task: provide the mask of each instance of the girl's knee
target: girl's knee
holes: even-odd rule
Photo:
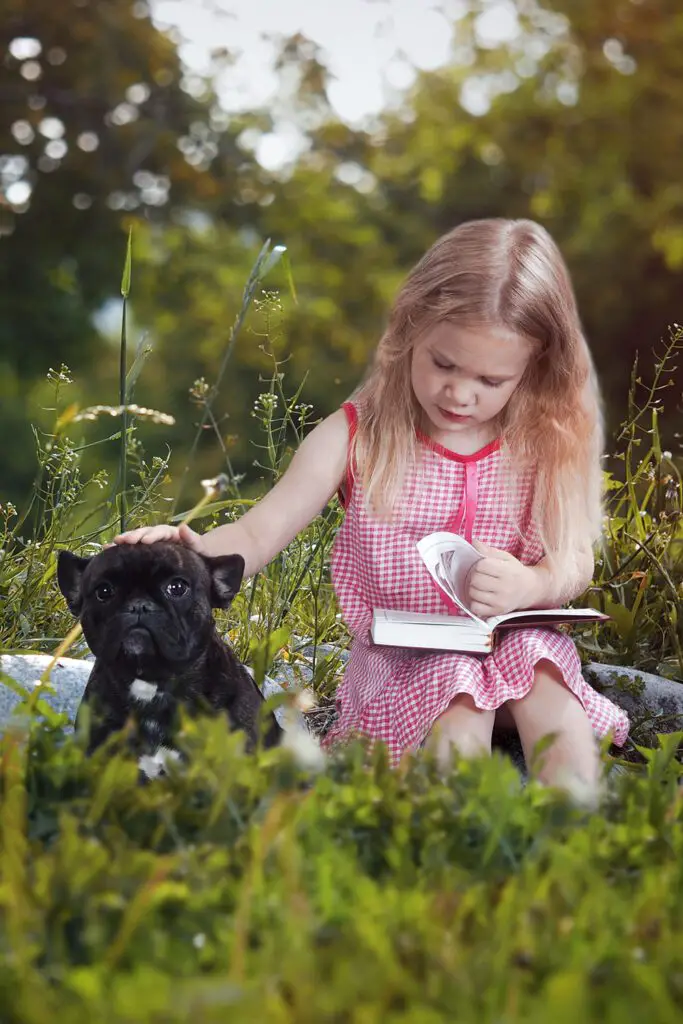
[[[428,743],[435,751],[440,763],[445,764],[450,760],[454,750],[464,757],[468,758],[491,754],[491,741],[495,712],[479,709],[469,694],[459,694],[435,721],[430,732]]]
[[[603,774],[598,745],[592,733],[581,743],[577,743],[576,735],[572,732],[558,735],[547,749],[539,757],[533,772],[534,777],[543,784],[565,791],[576,803],[585,807],[593,807],[598,803],[603,787]]]
[[[438,763],[443,769],[447,768],[455,754],[466,759],[471,759],[491,755],[491,741],[478,732],[466,729],[454,730],[441,728],[437,722],[428,737],[427,747],[434,752]]]
[[[571,719],[580,713],[586,715],[581,702],[565,683],[561,670],[550,660],[541,660],[535,666],[533,684],[529,691],[521,698],[507,702],[511,715],[517,728],[521,735],[523,729],[537,730],[546,726],[545,733],[556,731],[568,715]]]
[[[478,733],[484,736],[491,736],[496,712],[478,708],[471,695],[467,693],[462,693],[457,695],[435,721],[434,725],[447,730],[451,729],[457,732],[467,732]]]
[[[536,667],[534,686],[524,698],[510,703],[511,711],[518,729],[528,767],[534,776],[543,783],[565,789],[578,799],[578,793],[582,794],[581,802],[592,803],[598,797],[601,775],[601,764],[598,746],[589,717],[580,700],[565,684],[560,669],[551,662],[542,661]]]

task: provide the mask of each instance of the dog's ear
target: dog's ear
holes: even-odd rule
[[[211,591],[210,598],[212,607],[224,609],[228,608],[240,588],[243,577],[245,564],[242,556],[237,554],[223,556],[205,557],[205,561],[211,577]]]
[[[76,617],[80,615],[83,603],[82,594],[82,575],[91,559],[78,556],[68,551],[60,551],[58,557],[57,576],[60,589],[72,614]]]

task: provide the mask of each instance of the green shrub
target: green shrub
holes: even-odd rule
[[[525,789],[511,764],[502,758],[456,765],[445,779],[426,755],[390,770],[380,748],[369,756],[359,744],[334,754],[324,772],[309,778],[284,750],[249,757],[221,722],[187,723],[181,743],[191,758],[160,781],[140,788],[134,762],[109,751],[86,761],[75,739],[65,740],[58,724],[41,723],[24,734],[18,726],[1,743],[0,1005],[2,1021],[26,1024],[153,1021],[310,1022],[570,1022],[678,1021],[683,1007],[683,807],[674,735],[649,755],[647,770],[614,778],[600,814],[583,813],[559,795],[531,784]]]

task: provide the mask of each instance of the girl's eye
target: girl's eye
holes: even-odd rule
[[[103,603],[111,600],[114,595],[114,586],[108,581],[101,581],[95,589],[95,596],[98,601]]]
[[[450,370],[454,368],[451,365],[442,363],[435,358],[433,358],[433,362],[436,367],[442,370]]]
[[[189,586],[187,582],[183,579],[178,577],[173,579],[167,584],[166,589],[168,596],[175,598],[181,597],[188,592]]]
[[[484,378],[482,378],[482,382],[487,386],[493,388],[497,388],[502,387],[503,381],[495,381]]]

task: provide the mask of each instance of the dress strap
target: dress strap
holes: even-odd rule
[[[470,543],[472,542],[473,528],[477,510],[479,475],[477,462],[469,461],[464,464],[465,469],[463,496],[459,509],[446,523],[444,529],[448,531],[457,533]],[[461,614],[460,609],[444,592],[434,581],[441,598],[452,613]]]
[[[464,501],[465,505],[464,514],[464,536],[467,541],[471,543],[472,539],[472,533],[477,509],[478,495],[478,466],[476,462],[469,462],[465,464],[465,490]]]
[[[353,402],[347,401],[342,404],[342,408],[346,416],[349,430],[349,439],[347,451],[346,469],[344,479],[337,492],[339,500],[343,508],[347,508],[350,501],[355,480],[352,451],[358,424],[358,415],[356,407]]]
[[[478,466],[476,462],[466,462],[464,466],[464,485],[462,501],[457,511],[447,522],[444,527],[445,530],[458,533],[471,543],[478,502],[478,489],[479,477]]]

